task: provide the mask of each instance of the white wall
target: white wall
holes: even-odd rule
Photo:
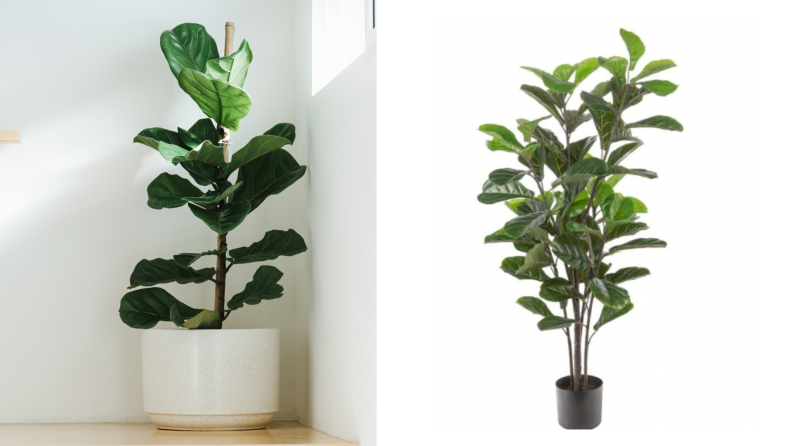
[[[368,50],[312,97],[310,48],[311,42],[311,1],[303,0],[296,5],[298,70],[298,110],[303,127],[310,127],[307,149],[309,171],[309,221],[312,238],[311,263],[304,265],[312,270],[312,287],[305,281],[304,304],[301,310],[307,336],[307,386],[300,412],[300,420],[328,433],[369,446],[375,445],[376,382],[375,378],[376,338],[376,100],[376,49],[371,41]]]
[[[253,1],[19,1],[1,0],[0,5],[0,128],[22,130],[22,144],[0,144],[0,175],[5,190],[0,217],[0,306],[5,310],[0,329],[0,422],[145,421],[141,394],[140,331],[125,326],[118,317],[118,305],[137,261],[214,247],[216,235],[185,208],[156,211],[147,207],[146,185],[163,170],[189,176],[164,161],[155,151],[131,141],[140,130],[150,127],[188,127],[205,116],[177,84],[159,48],[159,33],[186,21],[204,24],[223,50],[224,22],[236,22],[236,44],[247,38],[255,55],[245,86],[255,103],[238,132],[231,135],[235,150],[276,123],[296,120],[293,5],[289,0]],[[292,257],[272,262],[284,271],[285,297],[245,309],[227,320],[226,327],[279,327],[282,338],[281,418],[295,418],[305,375],[301,363],[306,345],[298,343],[297,285],[311,279]],[[227,238],[231,246],[243,246],[260,239],[266,230],[293,228],[309,238],[300,186],[306,178],[289,190],[270,199]],[[165,286],[167,290],[190,305],[208,307],[212,306],[213,284]],[[257,265],[239,265],[229,273],[229,296],[242,289]],[[297,158],[304,163],[300,143],[308,137],[305,128],[298,127]],[[201,266],[214,266],[211,259],[201,259]]]
[[[658,180],[626,179],[621,189],[642,199],[649,207],[647,236],[667,239],[668,249],[614,255],[614,267],[637,265],[651,268],[652,276],[627,284],[636,307],[631,314],[604,327],[592,342],[590,370],[605,380],[603,424],[584,436],[586,445],[745,444],[782,444],[788,436],[788,408],[792,392],[785,383],[790,364],[787,317],[792,310],[788,285],[790,240],[786,233],[789,168],[792,156],[788,135],[791,92],[787,85],[791,31],[783,2],[598,1],[548,2],[493,0],[479,7],[460,8],[458,1],[403,1],[378,4],[378,142],[377,165],[378,433],[381,445],[581,445],[582,435],[561,430],[556,421],[554,381],[567,372],[565,338],[560,332],[538,332],[535,316],[515,305],[516,298],[537,293],[537,284],[517,281],[499,270],[500,260],[514,251],[482,243],[483,237],[501,226],[510,214],[503,206],[478,204],[476,196],[491,169],[518,166],[510,156],[488,152],[477,126],[491,121],[515,127],[515,118],[536,118],[547,114],[518,88],[524,83],[537,83],[536,77],[518,67],[529,64],[550,71],[560,63],[574,63],[591,56],[625,54],[618,28],[634,30],[648,46],[643,61],[671,57],[679,66],[655,77],[680,84],[677,92],[665,98],[650,97],[629,112],[629,120],[667,113],[686,125],[683,134],[653,130],[635,131],[647,143],[629,158],[628,165],[658,171]],[[584,84],[587,89],[606,75],[600,71]],[[589,125],[580,136],[594,133]]]

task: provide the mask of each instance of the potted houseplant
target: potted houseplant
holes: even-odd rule
[[[516,215],[501,228],[485,238],[485,243],[511,243],[521,254],[503,260],[501,269],[515,278],[539,282],[538,297],[528,296],[519,298],[516,303],[542,318],[537,322],[540,330],[559,330],[566,336],[570,373],[556,382],[559,424],[568,429],[592,429],[601,422],[602,380],[588,373],[589,348],[592,338],[602,327],[631,311],[633,304],[624,283],[648,275],[647,268],[631,266],[612,269],[611,257],[625,250],[666,247],[665,242],[655,238],[625,239],[649,228],[638,218],[648,209],[639,199],[622,194],[618,183],[626,175],[652,179],[658,176],[652,171],[626,166],[627,157],[644,144],[633,133],[645,127],[682,132],[683,126],[670,116],[656,116],[635,120],[624,115],[627,110],[638,105],[647,95],[666,96],[677,90],[677,85],[665,80],[648,79],[654,75],[675,66],[673,61],[666,59],[649,62],[637,74],[633,74],[646,48],[637,34],[622,29],[620,33],[628,51],[629,57],[593,57],[573,65],[561,64],[552,73],[530,67],[523,67],[537,76],[546,88],[523,84],[521,89],[545,109],[549,116],[517,120],[522,142],[506,126],[484,124],[479,129],[493,138],[486,143],[490,150],[516,155],[519,168],[502,168],[491,172],[477,200],[485,204],[503,202]],[[610,78],[593,86],[588,92],[581,88],[581,83],[601,67],[610,74]],[[592,121],[597,136],[580,137],[574,134],[588,121]],[[558,125],[559,133],[552,131],[549,124]],[[533,191],[523,181],[536,186]],[[598,315],[592,318],[598,306]]]
[[[184,176],[162,173],[147,187],[149,207],[159,210],[187,206],[194,216],[217,234],[217,247],[174,255],[171,259],[143,259],[135,267],[130,278],[130,291],[122,297],[119,312],[122,321],[133,328],[149,329],[163,321],[169,321],[181,329],[149,330],[142,334],[144,409],[159,428],[195,430],[263,428],[278,410],[279,361],[278,329],[221,330],[226,319],[246,306],[281,297],[284,288],[276,282],[284,275],[274,266],[260,265],[242,292],[226,299],[225,290],[232,265],[265,261],[306,252],[304,239],[292,229],[267,231],[261,240],[248,246],[229,248],[227,234],[237,227],[270,196],[280,193],[304,175],[305,171],[283,147],[294,142],[295,126],[284,122],[255,137],[230,157],[228,153],[229,131],[236,131],[252,105],[249,95],[242,89],[252,57],[250,46],[244,40],[236,52],[230,54],[233,24],[226,24],[226,57],[220,57],[214,40],[201,25],[186,23],[162,33],[160,40],[162,51],[179,85],[208,117],[198,121],[188,129],[171,130],[152,128],[141,131],[133,140],[159,152],[167,162],[181,166],[197,185],[211,187],[204,191]],[[157,285],[172,282],[184,284],[214,283],[215,300],[213,309],[196,309],[182,302]],[[216,256],[216,266],[197,269],[191,266],[205,256]]]

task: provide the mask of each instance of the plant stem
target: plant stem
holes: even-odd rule
[[[219,313],[221,319],[219,328],[222,328],[222,323],[225,319],[225,310],[224,312],[225,300],[226,274],[228,270],[226,266],[226,253],[223,252],[217,255],[216,272],[216,280],[214,310]],[[226,163],[229,159],[228,142],[230,134],[223,126],[218,125],[218,131],[223,137],[220,142],[224,149],[224,157]],[[217,247],[218,251],[227,246],[227,233],[217,235]],[[218,212],[222,212],[227,200],[223,199],[218,205]],[[219,176],[223,177],[223,167],[218,167]],[[227,178],[221,178],[218,182],[222,183]]]

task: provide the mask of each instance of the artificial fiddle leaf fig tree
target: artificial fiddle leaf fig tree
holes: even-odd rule
[[[179,85],[208,117],[200,120],[187,129],[179,128],[175,131],[158,128],[144,129],[132,140],[158,151],[166,161],[182,167],[193,181],[179,175],[163,173],[156,177],[147,188],[149,207],[157,210],[178,208],[187,205],[192,213],[219,236],[216,248],[194,253],[179,253],[168,259],[140,260],[131,274],[129,288],[147,287],[129,292],[122,297],[119,311],[122,321],[131,327],[145,329],[154,327],[159,321],[172,321],[176,326],[197,329],[222,328],[223,322],[234,311],[282,296],[283,287],[277,283],[284,274],[273,266],[260,266],[242,292],[235,295],[226,303],[225,292],[228,272],[234,264],[261,262],[304,252],[308,249],[303,239],[295,230],[272,230],[265,233],[262,240],[247,247],[228,248],[227,234],[237,227],[270,196],[280,193],[302,177],[306,170],[283,147],[293,143],[296,135],[294,124],[280,123],[255,138],[228,158],[229,131],[238,131],[241,120],[248,114],[252,101],[243,87],[252,56],[249,44],[243,40],[238,51],[225,57],[219,57],[216,43],[202,25],[187,23],[162,33],[160,43],[167,62]],[[174,282],[181,284],[203,283],[208,281],[215,285],[215,304],[213,309],[195,309],[181,302],[157,285]],[[216,257],[216,267],[196,269],[192,265],[206,255]],[[197,186],[211,186],[205,191]]]
[[[546,111],[547,116],[517,120],[518,135],[502,125],[484,124],[479,129],[493,138],[486,143],[491,151],[512,154],[519,163],[514,167],[498,169],[490,173],[477,200],[485,204],[504,202],[514,216],[504,226],[485,238],[485,243],[511,243],[520,254],[503,260],[501,269],[516,279],[538,281],[538,296],[520,297],[516,303],[540,317],[539,330],[561,330],[567,338],[570,391],[586,390],[588,383],[588,354],[591,340],[601,328],[632,311],[633,304],[625,283],[650,274],[647,268],[628,266],[612,271],[610,260],[616,254],[624,250],[666,247],[665,242],[655,238],[626,239],[648,229],[647,224],[638,220],[648,210],[643,201],[620,192],[619,181],[626,176],[654,179],[658,174],[629,164],[629,156],[644,144],[634,133],[644,128],[683,131],[682,125],[669,116],[642,117],[636,107],[648,96],[667,96],[678,88],[668,80],[647,79],[676,65],[670,59],[651,61],[634,74],[645,48],[640,38],[630,31],[620,30],[629,57],[592,57],[575,64],[561,64],[551,72],[525,66],[544,86],[524,85],[520,88]],[[598,71],[606,72],[609,78],[586,88],[581,84]],[[579,136],[581,126],[590,121],[597,136]]]

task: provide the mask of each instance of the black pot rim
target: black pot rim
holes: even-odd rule
[[[562,377],[557,380],[555,384],[558,389],[566,392],[575,393],[584,393],[595,390],[600,389],[603,385],[603,380],[593,375],[588,375],[589,384],[589,388],[585,390],[576,392],[569,389],[569,382],[571,381],[571,377],[568,375]]]

